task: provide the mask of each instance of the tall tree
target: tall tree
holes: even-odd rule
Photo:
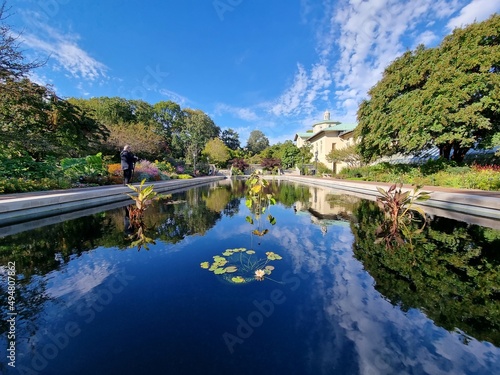
[[[220,129],[213,121],[210,117],[200,110],[184,109],[185,115],[185,120],[180,135],[180,139],[184,145],[185,154],[186,159],[193,162],[193,168],[196,169],[196,163],[201,151],[209,140],[218,137],[220,133]]]
[[[250,134],[249,138],[247,142],[247,146],[246,146],[248,150],[255,154],[258,154],[269,146],[269,141],[262,131],[258,130],[253,130]]]
[[[469,149],[476,146],[491,146],[495,136],[500,130],[500,15],[495,15],[481,23],[476,23],[462,29],[456,29],[436,48],[430,49],[420,46],[414,51],[408,51],[386,68],[382,79],[369,92],[370,99],[363,102],[358,111],[358,133],[362,138],[359,148],[363,157],[369,161],[383,155],[390,155],[400,152],[404,154],[418,153],[435,146],[439,148],[441,157],[461,162]]]
[[[161,132],[165,140],[166,152],[172,157],[180,157],[182,154],[182,150],[174,148],[174,135],[179,135],[181,131],[185,115],[178,104],[172,101],[161,101],[153,105],[155,119],[160,126]]]
[[[230,128],[229,129],[222,131],[221,138],[225,145],[232,150],[236,150],[240,148],[240,145],[239,136],[237,132]]]

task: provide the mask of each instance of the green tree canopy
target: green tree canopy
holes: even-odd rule
[[[342,162],[346,163],[350,167],[356,167],[360,165],[361,161],[361,156],[358,152],[357,145],[351,145],[345,148],[337,149],[332,149],[326,156],[326,160],[331,163],[338,162]]]
[[[232,150],[236,150],[240,148],[240,145],[239,136],[237,132],[230,128],[229,129],[222,131],[221,138],[225,145]]]
[[[468,150],[476,146],[491,146],[493,138],[500,130],[500,15],[495,15],[486,21],[474,24],[462,29],[455,29],[452,34],[447,36],[438,47],[430,49],[420,46],[413,51],[408,51],[386,68],[382,78],[369,92],[370,99],[363,101],[358,111],[358,124],[357,133],[362,139],[359,149],[364,159],[371,160],[384,155],[391,155],[399,152],[405,154],[417,153],[438,146],[441,157],[462,161]]]
[[[253,130],[250,134],[249,138],[247,142],[247,149],[255,154],[259,153],[268,147],[269,147],[269,142],[268,138],[264,135],[264,133],[259,130]]]
[[[300,163],[301,159],[300,154],[300,150],[291,140],[287,140],[282,144],[280,144],[279,150],[276,156],[281,160],[283,168],[290,168],[295,166],[295,165]]]
[[[230,154],[228,148],[221,139],[217,138],[208,141],[205,146],[203,153],[209,157],[209,161],[216,164],[218,167],[225,166],[230,158]]]
[[[186,115],[183,127],[179,136],[180,140],[184,146],[184,154],[187,160],[193,161],[194,167],[198,157],[208,141],[219,136],[220,132],[220,128],[216,125],[210,117],[200,110],[184,109]]]

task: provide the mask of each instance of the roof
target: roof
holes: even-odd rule
[[[340,125],[333,126],[323,129],[323,131],[350,131],[354,130],[357,125],[358,124],[338,124]]]
[[[296,141],[298,137],[305,139],[307,139],[313,135],[315,133],[309,132],[302,132],[300,133],[296,133],[295,138],[294,136],[294,141]]]
[[[317,125],[326,124],[336,125],[337,124],[342,124],[338,121],[329,120],[326,120],[318,122],[314,124],[313,123],[313,127]]]
[[[333,126],[331,126],[311,135],[309,139],[307,140],[311,140],[314,138],[318,138],[322,136],[326,133],[333,132],[339,132],[343,133],[351,131],[358,125],[356,124],[340,124]]]

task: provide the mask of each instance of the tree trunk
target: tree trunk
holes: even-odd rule
[[[469,150],[470,149],[469,147],[465,148],[460,147],[460,146],[456,144],[454,145],[453,146],[453,154],[451,158],[451,160],[455,161],[459,163],[463,162],[464,159],[466,154]]]
[[[446,160],[450,160],[451,149],[451,145],[449,144],[444,144],[437,146],[439,147],[439,151],[440,157],[446,159]]]

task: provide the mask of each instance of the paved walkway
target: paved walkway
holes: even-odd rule
[[[442,187],[424,185],[420,190],[435,192],[445,192],[457,194],[462,194],[479,196],[496,198],[500,198],[500,191],[489,191],[474,189],[461,189]],[[388,187],[392,185],[391,183],[377,182],[339,179],[331,178],[326,177],[321,179],[339,182],[346,182],[346,181],[358,183],[362,185],[383,186]],[[409,184],[405,184],[402,186],[408,189],[412,189],[415,187]]]

